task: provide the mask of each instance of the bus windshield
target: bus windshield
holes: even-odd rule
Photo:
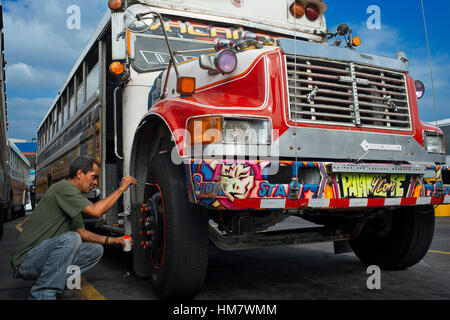
[[[135,43],[135,57],[133,65],[138,72],[145,72],[161,70],[167,67],[170,61],[170,55],[164,38],[159,36],[155,36],[137,35]],[[170,38],[172,49],[175,51],[182,51],[202,49],[212,49],[213,45],[212,42],[208,42],[189,39],[190,40],[180,39],[176,39]],[[192,53],[175,55],[177,64],[178,63],[192,59],[206,53],[200,51]]]
[[[213,43],[214,39],[220,38],[238,41],[244,29],[240,28],[207,25],[194,22],[187,22],[171,20],[164,20],[165,27],[171,46],[174,51],[187,51],[203,49],[214,49]],[[170,59],[170,55],[161,28],[160,22],[156,21],[149,30],[142,34],[133,34],[134,42],[134,54],[133,67],[139,72],[147,72],[161,70],[165,69],[169,65]],[[179,63],[198,57],[206,52],[204,51],[175,55],[178,64]],[[274,40],[275,45],[278,39],[265,35],[267,34],[261,34]]]

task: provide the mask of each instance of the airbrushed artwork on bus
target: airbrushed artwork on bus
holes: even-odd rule
[[[268,200],[282,200],[273,202],[270,204],[284,208],[305,206],[307,199],[347,199],[354,198],[365,199],[406,198],[431,197],[435,196],[435,185],[429,181],[405,174],[397,175],[367,174],[327,174],[330,164],[321,162],[306,162],[284,161],[279,162],[243,160],[239,162],[223,160],[191,160],[187,170],[190,174],[192,202],[216,210],[238,210],[244,207],[246,208],[261,209],[261,201]],[[308,172],[310,182],[296,183],[298,171],[302,177]],[[437,176],[441,175],[441,170],[446,171],[450,169],[446,165],[436,169]],[[270,166],[279,166],[275,175],[269,174]],[[450,195],[450,186],[445,186],[443,195]],[[284,179],[283,183],[271,182],[280,180]],[[349,201],[340,203],[350,205]],[[295,192],[295,197],[290,196]],[[284,199],[290,198],[290,202]]]

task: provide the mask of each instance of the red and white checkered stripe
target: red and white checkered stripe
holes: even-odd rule
[[[235,199],[234,204],[237,208],[272,209],[286,209],[309,208],[344,208],[387,207],[406,206],[427,205],[450,204],[450,196],[446,196],[442,198],[431,197],[409,198],[373,198],[337,199],[301,199],[297,200],[281,199]]]

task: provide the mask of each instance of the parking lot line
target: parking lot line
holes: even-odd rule
[[[108,300],[96,290],[84,277],[81,277],[81,287],[80,292],[89,300]]]
[[[25,219],[15,226],[16,230],[18,230],[21,234],[23,231],[22,225],[30,219],[30,217],[26,217]]]
[[[429,250],[428,252],[434,253],[445,254],[450,255],[450,252],[439,251],[433,250]]]

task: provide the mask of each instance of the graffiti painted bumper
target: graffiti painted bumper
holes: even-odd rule
[[[189,196],[192,203],[216,210],[248,210],[269,209],[273,210],[294,209],[327,209],[408,206],[450,203],[450,185],[442,185],[442,172],[450,169],[443,166],[412,166],[340,164],[324,162],[267,161],[209,160],[190,160],[186,165],[188,174]],[[352,168],[357,165],[357,170],[336,170],[336,168]]]

